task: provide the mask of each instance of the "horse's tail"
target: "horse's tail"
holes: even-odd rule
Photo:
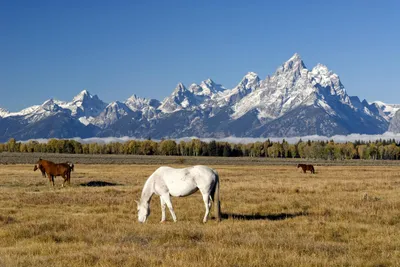
[[[219,176],[217,172],[215,170],[214,173],[216,176],[216,181],[213,192],[212,191],[212,196],[214,204],[214,215],[217,221],[220,221],[222,216],[221,213],[220,198],[219,193],[220,189],[220,185]]]
[[[314,166],[311,166],[312,170],[312,173],[315,174],[315,171]]]

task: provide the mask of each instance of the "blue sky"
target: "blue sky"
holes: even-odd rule
[[[339,75],[348,93],[369,101],[380,100],[389,103],[400,103],[400,87],[398,81],[400,54],[400,1],[190,1],[14,1],[2,0],[0,6],[0,106],[11,111],[16,111],[34,104],[40,104],[50,98],[69,100],[85,88],[105,101],[124,100],[133,94],[161,100],[172,92],[178,82],[188,85],[210,78],[228,88],[235,86],[247,72],[254,71],[263,79],[296,52],[300,54],[309,70],[318,63],[323,63]]]

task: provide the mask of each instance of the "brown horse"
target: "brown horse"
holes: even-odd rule
[[[64,179],[62,186],[64,186],[65,182],[69,182],[67,183],[70,184],[70,179],[71,173],[74,169],[74,165],[71,163],[61,163],[57,164],[53,162],[45,160],[39,159],[34,168],[34,172],[38,169],[42,172],[42,176],[45,177],[47,173],[47,177],[49,178],[49,182],[54,186],[54,177],[58,176],[62,176]]]
[[[298,164],[297,167],[298,169],[300,166],[305,174],[308,169],[311,173],[315,174],[315,170],[313,165],[307,164]]]

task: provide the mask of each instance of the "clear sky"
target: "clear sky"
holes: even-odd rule
[[[399,67],[400,61],[400,1],[370,1],[366,0],[328,1],[220,1],[216,0],[148,1],[117,1],[45,0],[37,1],[1,0],[0,5],[0,106],[11,111],[16,111],[52,98],[69,101],[84,88],[104,101],[124,100],[134,94],[142,97],[162,99],[170,94],[178,82],[188,85],[210,78],[228,88],[235,86],[247,72],[254,71],[263,79],[296,52],[300,54],[309,70],[318,63],[324,64],[339,75],[348,93],[369,101],[380,100],[387,103],[400,103]]]

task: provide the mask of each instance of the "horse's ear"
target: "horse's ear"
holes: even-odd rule
[[[137,204],[138,205],[139,205],[139,201],[135,200],[135,201]]]

